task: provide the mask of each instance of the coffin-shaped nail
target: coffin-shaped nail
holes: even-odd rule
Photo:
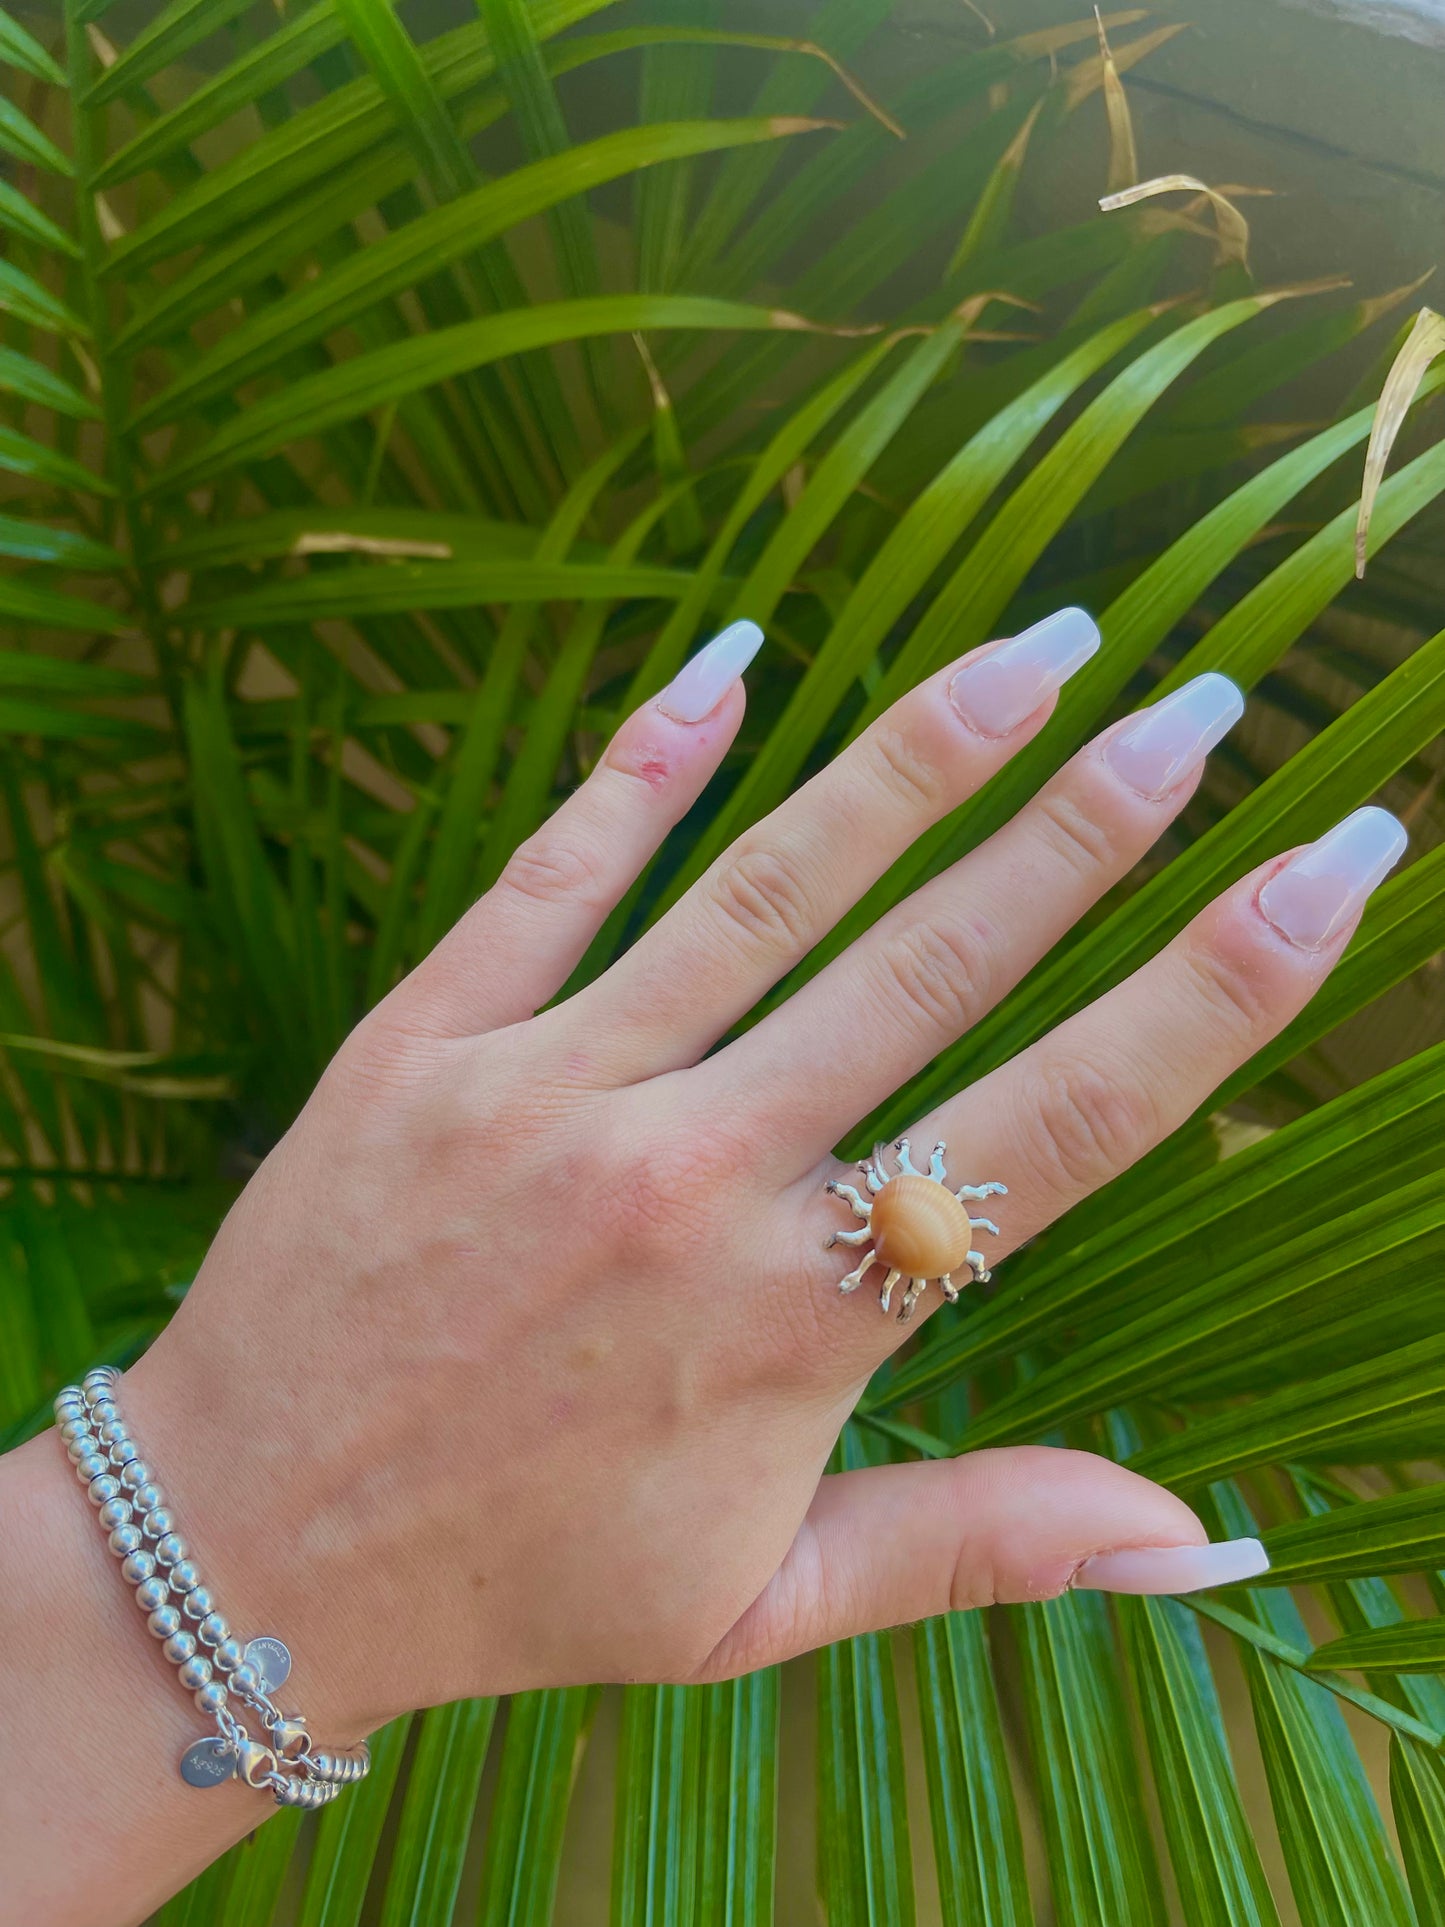
[[[764,640],[762,629],[752,621],[740,620],[729,625],[686,662],[673,679],[655,698],[657,707],[678,722],[696,723],[709,714],[751,661]]]
[[[1074,1578],[1073,1587],[1139,1595],[1163,1595],[1189,1592],[1236,1582],[1261,1574],[1269,1569],[1269,1558],[1258,1538],[1240,1539],[1203,1545],[1127,1549],[1098,1554],[1084,1561]]]
[[[1399,820],[1383,809],[1371,806],[1355,811],[1311,845],[1297,853],[1265,883],[1258,896],[1259,910],[1276,930],[1299,949],[1317,952],[1356,918],[1368,898],[1403,855],[1409,838]]]
[[[1195,768],[1244,713],[1244,697],[1227,677],[1212,672],[1197,677],[1130,720],[1125,727],[1109,739],[1104,750],[1105,760],[1124,783],[1148,800],[1161,800]]]
[[[1083,609],[1068,606],[960,667],[949,683],[949,698],[966,723],[978,733],[993,738],[1009,734],[1098,650],[1101,641],[1097,625]]]

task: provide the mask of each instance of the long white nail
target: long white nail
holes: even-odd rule
[[[1096,1555],[1084,1561],[1074,1578],[1073,1587],[1137,1595],[1169,1595],[1220,1586],[1253,1577],[1268,1570],[1270,1561],[1261,1542],[1253,1537],[1196,1546],[1127,1549]]]
[[[1259,909],[1272,926],[1298,948],[1316,952],[1359,915],[1368,897],[1401,858],[1408,844],[1407,832],[1395,817],[1380,807],[1370,806],[1355,811],[1310,846],[1300,852],[1270,878],[1258,895]]]
[[[1042,702],[1099,649],[1100,637],[1096,623],[1082,608],[1066,607],[962,666],[947,685],[950,701],[969,726],[986,737],[1003,737],[1024,722]]]
[[[685,663],[675,677],[655,699],[658,708],[678,722],[695,723],[707,716],[752,660],[764,639],[760,626],[746,619],[732,622]]]
[[[1135,717],[1105,744],[1104,755],[1111,768],[1131,788],[1149,800],[1161,800],[1192,771],[1244,713],[1244,697],[1226,676],[1211,672],[1195,678]]]

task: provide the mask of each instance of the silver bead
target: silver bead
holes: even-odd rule
[[[212,1610],[201,1622],[198,1629],[200,1641],[208,1647],[218,1647],[230,1637],[229,1624],[221,1613]]]
[[[88,1403],[93,1404],[103,1397],[109,1396],[113,1382],[113,1374],[110,1369],[97,1367],[88,1372],[82,1381],[82,1392]]]
[[[152,1481],[130,1485],[136,1509],[140,1512],[148,1513],[162,1506],[164,1502],[164,1494],[160,1485]]]
[[[111,1530],[108,1541],[109,1548],[116,1556],[124,1558],[142,1548],[143,1538],[139,1527],[133,1524],[122,1522]]]
[[[91,1421],[97,1429],[103,1425],[119,1418],[118,1408],[110,1398],[102,1398],[89,1408]]]
[[[110,1443],[108,1456],[112,1465],[119,1470],[129,1463],[137,1459],[139,1455],[139,1449],[135,1442],[128,1437],[123,1437]]]
[[[133,1509],[128,1500],[115,1495],[100,1507],[98,1517],[100,1525],[109,1531],[130,1525],[133,1515]],[[140,1528],[135,1526],[136,1537],[135,1544],[140,1544],[142,1536]]]
[[[182,1629],[176,1631],[165,1640],[162,1650],[166,1659],[179,1666],[194,1656],[197,1649],[197,1642],[194,1634],[187,1630]]]
[[[214,1665],[219,1671],[231,1673],[243,1663],[244,1649],[240,1641],[233,1637],[227,1637],[218,1644],[212,1656]]]
[[[125,1466],[121,1475],[123,1484],[133,1492],[151,1482],[151,1470],[142,1459],[135,1459]],[[152,1509],[147,1505],[146,1510]]]
[[[53,1411],[58,1423],[62,1423],[71,1418],[84,1415],[86,1408],[83,1395],[78,1387],[72,1385],[62,1389],[53,1402]]]
[[[123,1577],[130,1583],[137,1585],[150,1580],[156,1571],[156,1561],[150,1552],[138,1549],[131,1552],[125,1557],[121,1568]]]
[[[163,1567],[173,1566],[186,1559],[189,1549],[185,1541],[177,1533],[171,1532],[160,1537],[155,1547],[155,1557]]]
[[[187,1594],[183,1602],[183,1611],[188,1618],[198,1622],[204,1620],[215,1608],[215,1603],[209,1588],[203,1585],[196,1585]]]
[[[147,1538],[158,1539],[173,1531],[173,1521],[171,1513],[163,1507],[158,1507],[147,1512],[141,1521],[143,1530]]]
[[[256,1667],[250,1663],[244,1661],[231,1669],[231,1683],[234,1688],[242,1693],[255,1692],[261,1685],[260,1675]]]
[[[169,1596],[166,1581],[157,1574],[146,1579],[137,1587],[135,1596],[141,1610],[149,1614],[166,1605]]]
[[[95,1450],[82,1455],[75,1463],[75,1469],[78,1480],[86,1485],[108,1471],[108,1460]]]
[[[195,1691],[205,1686],[212,1678],[212,1663],[204,1656],[196,1655],[187,1659],[180,1667],[178,1677],[182,1686],[189,1690]]]
[[[97,1420],[96,1428],[101,1439],[105,1444],[109,1445],[126,1436],[125,1422],[117,1414]]]
[[[204,1713],[213,1715],[218,1712],[226,1705],[228,1694],[226,1686],[213,1678],[195,1692],[194,1697],[197,1707]]]
[[[88,1484],[88,1496],[92,1504],[98,1508],[103,1506],[118,1495],[121,1489],[119,1482],[113,1474],[103,1473],[94,1477]]]
[[[166,1640],[182,1630],[183,1621],[180,1612],[172,1605],[167,1604],[156,1609],[148,1617],[148,1627],[152,1634],[159,1639]]]
[[[68,1443],[89,1436],[90,1428],[82,1415],[62,1421],[59,1428],[61,1438]]]
[[[183,1560],[170,1570],[170,1582],[171,1590],[178,1595],[191,1592],[200,1582],[199,1569],[193,1561]]]
[[[67,1442],[67,1454],[73,1464],[77,1465],[82,1458],[90,1455],[101,1456],[97,1451],[97,1445],[92,1435],[87,1433]]]

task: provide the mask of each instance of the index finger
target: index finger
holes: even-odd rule
[[[614,967],[571,1002],[593,1039],[605,1039],[612,1075],[636,1081],[695,1064],[727,1029],[808,951],[925,830],[967,799],[1044,725],[1059,687],[1100,646],[1097,626],[1083,610],[1068,607],[1005,642],[987,645],[934,674],[894,704],[802,789],[738,838]]]

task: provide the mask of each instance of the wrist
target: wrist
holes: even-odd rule
[[[49,1430],[0,1459],[0,1515],[4,1536],[4,1584],[0,1588],[0,1834],[6,1842],[6,1900],[17,1909],[12,1916],[0,1902],[0,1920],[46,1920],[50,1927],[96,1927],[97,1922],[139,1919],[275,1810],[252,1789],[232,1784],[202,1793],[181,1782],[176,1763],[202,1729],[120,1575],[56,1434]]]
[[[280,1640],[291,1653],[292,1673],[276,1696],[283,1707],[301,1712],[319,1747],[348,1749],[406,1706],[393,1681],[379,1674],[368,1653],[374,1610],[360,1546],[352,1545],[313,1487],[311,1470],[286,1434],[263,1430],[253,1420],[233,1373],[202,1366],[183,1332],[172,1326],[120,1381],[126,1417],[204,1580],[242,1643],[266,1635]]]

